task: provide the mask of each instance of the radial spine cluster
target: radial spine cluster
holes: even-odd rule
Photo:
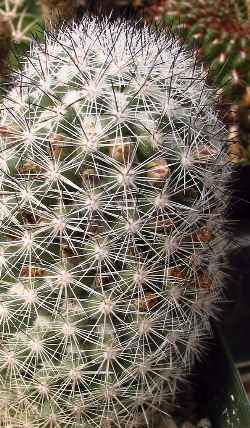
[[[45,37],[45,44],[34,44],[21,72],[13,77],[13,87],[3,102],[0,127],[0,270],[0,426],[12,428],[113,428],[150,427],[158,412],[168,410],[168,402],[172,402],[180,381],[191,367],[210,329],[210,316],[214,315],[221,293],[220,254],[223,240],[221,219],[225,203],[224,180],[228,173],[224,151],[225,132],[214,107],[216,99],[214,91],[205,84],[206,77],[191,51],[186,51],[171,33],[157,33],[154,29],[121,20],[111,24],[105,19],[85,18],[82,22]]]

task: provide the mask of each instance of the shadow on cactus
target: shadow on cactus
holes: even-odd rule
[[[216,111],[214,90],[207,86],[204,72],[191,51],[187,51],[172,34],[131,23],[85,18],[82,22],[45,37],[45,44],[34,44],[21,72],[13,76],[13,87],[3,101],[1,124],[1,212],[0,235],[1,243],[0,322],[1,424],[13,427],[152,427],[160,412],[169,412],[180,383],[201,353],[205,339],[210,333],[210,316],[216,316],[217,304],[221,297],[222,274],[220,260],[223,249],[222,216],[226,200],[223,190],[225,178],[229,172],[224,147],[225,131]]]

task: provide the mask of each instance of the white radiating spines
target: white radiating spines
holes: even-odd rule
[[[168,411],[168,401],[172,402],[180,381],[202,349],[202,339],[209,334],[210,316],[214,314],[221,292],[220,254],[222,237],[221,222],[225,201],[223,185],[225,177],[224,129],[216,113],[214,91],[206,85],[204,73],[191,52],[184,49],[171,33],[162,33],[131,23],[85,18],[82,22],[45,37],[44,44],[34,44],[28,57],[3,103],[0,130],[0,275],[0,425],[17,428],[100,428],[152,426],[152,420],[159,411]]]

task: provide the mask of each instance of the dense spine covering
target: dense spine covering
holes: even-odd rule
[[[158,33],[153,29],[119,20],[111,24],[106,20],[85,18],[82,22],[45,37],[45,44],[34,44],[28,59],[3,103],[0,131],[1,157],[0,280],[0,425],[8,428],[73,427],[150,427],[159,410],[166,411],[174,398],[179,382],[190,368],[210,330],[210,316],[214,315],[221,293],[222,274],[219,260],[223,241],[221,221],[226,198],[223,192],[224,175],[228,174],[224,149],[225,132],[214,107],[216,99],[214,90],[207,86],[205,72],[197,63],[193,53],[185,50],[171,33]]]

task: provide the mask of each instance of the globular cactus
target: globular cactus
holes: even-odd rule
[[[229,174],[224,147],[225,131],[215,107],[216,93],[206,83],[206,75],[191,51],[187,51],[169,31],[161,33],[138,24],[121,20],[113,22],[86,17],[82,22],[45,37],[45,44],[34,44],[21,72],[13,77],[13,87],[4,99],[0,131],[1,138],[0,301],[0,381],[0,414],[1,426],[12,428],[63,427],[151,427],[159,411],[167,412],[181,381],[192,366],[210,332],[210,316],[214,315],[221,296],[222,271],[220,259],[223,245],[222,218],[226,198],[223,193],[225,177]]]

